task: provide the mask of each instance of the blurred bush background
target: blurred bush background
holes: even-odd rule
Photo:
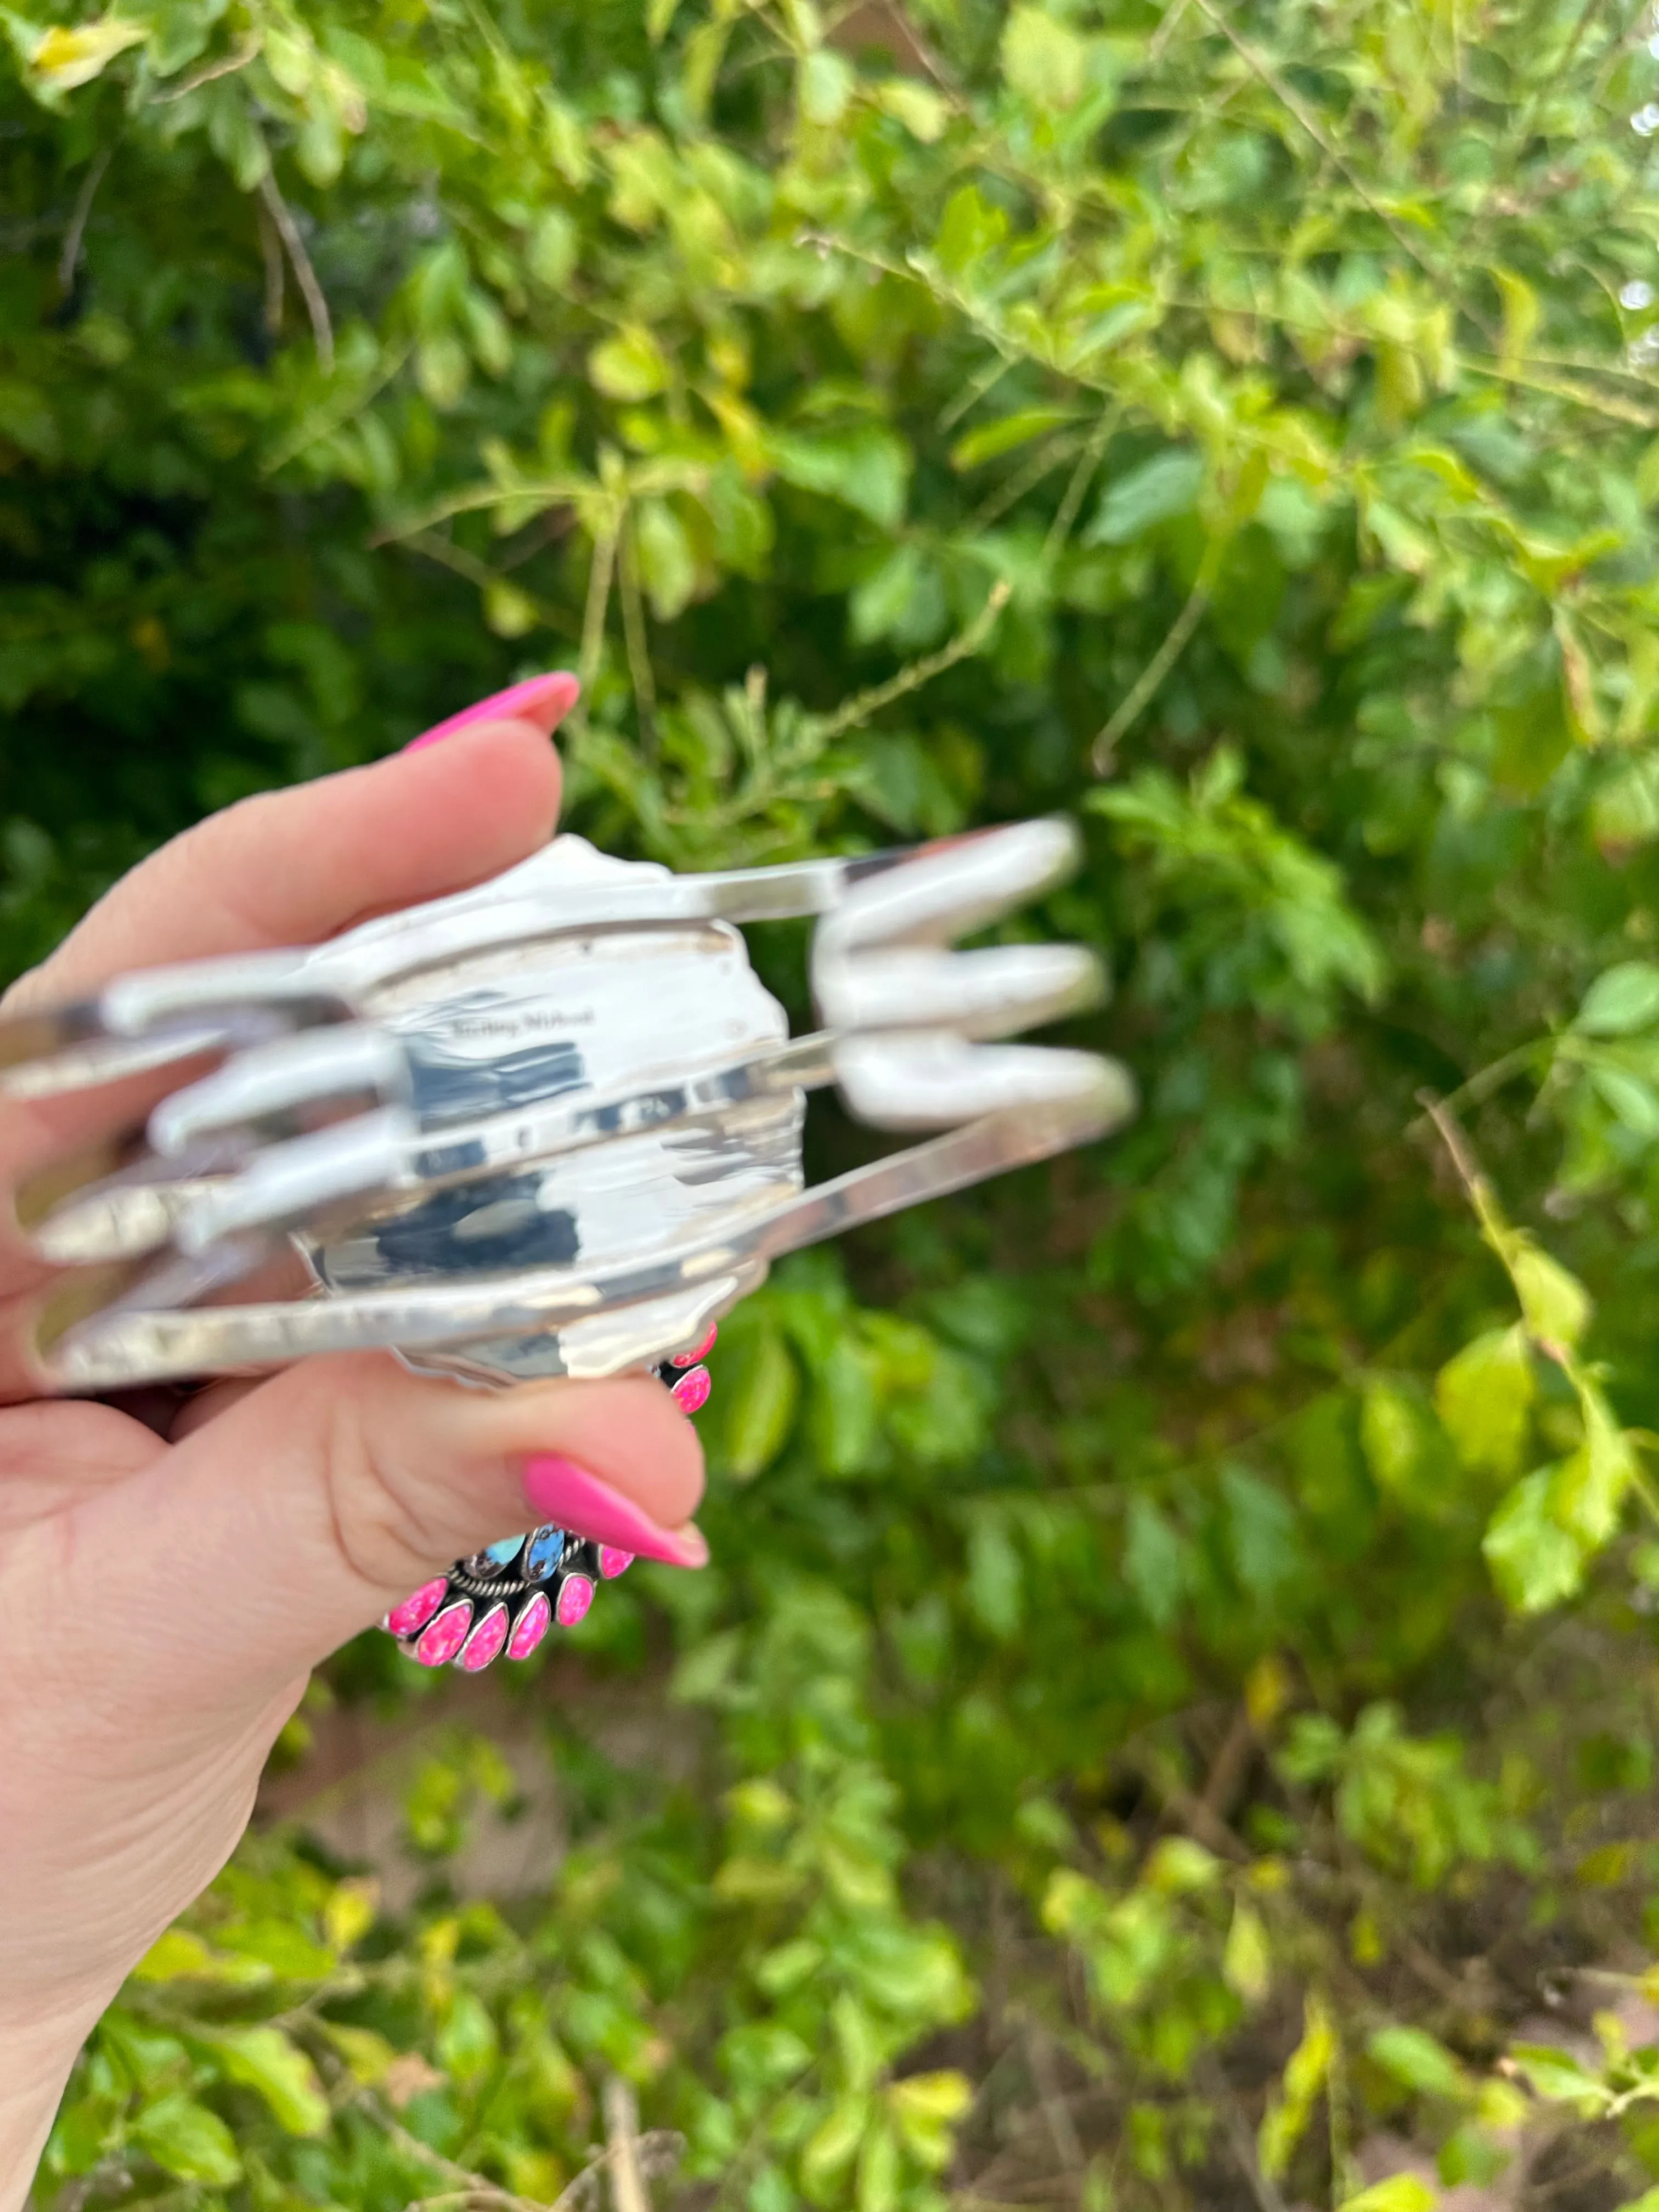
[[[1659,224],[1656,22],[1612,0],[130,0],[103,15],[24,0],[5,13],[0,112],[0,932],[15,971],[155,840],[246,792],[369,758],[520,673],[577,665],[588,703],[565,739],[572,824],[607,848],[693,868],[900,841],[1064,807],[1087,824],[1091,864],[1041,922],[1103,949],[1117,1000],[1080,1033],[1134,1066],[1145,1106],[1121,1140],[792,1263],[726,1328],[715,1360],[707,1574],[636,1569],[555,1652],[477,1686],[418,1676],[376,1635],[340,1655],[285,1737],[253,1837],[210,1897],[151,1954],[80,2064],[36,2191],[41,2208],[591,2207],[629,2196],[632,2107],[652,2201],[699,2212],[1334,2206],[1519,2205],[1585,2212],[1659,2197],[1659,1841],[1654,1838],[1659,1283]],[[763,972],[804,1018],[799,933],[756,933]],[[812,1140],[821,1171],[865,1142],[830,1111]]]

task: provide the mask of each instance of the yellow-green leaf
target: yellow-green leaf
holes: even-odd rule
[[[1272,1979],[1272,1961],[1265,1924],[1254,1907],[1242,1899],[1236,1904],[1222,1960],[1223,1978],[1236,1995],[1249,2005],[1261,2004],[1270,1992]]]
[[[112,14],[76,26],[54,26],[45,32],[33,50],[32,70],[46,87],[55,91],[71,89],[96,78],[117,55],[147,38],[146,26]]]
[[[131,2139],[166,2172],[179,2180],[225,2186],[240,2179],[242,2167],[234,2139],[224,2122],[206,2107],[181,2094],[166,2097],[148,2106],[129,2129]]]
[[[1082,96],[1086,77],[1087,49],[1083,40],[1046,5],[1020,4],[1009,15],[1001,42],[1002,69],[1009,84],[1032,104],[1042,109],[1064,111],[1075,106]]]
[[[265,2101],[277,2122],[288,2133],[301,2136],[322,2133],[328,2124],[329,2105],[310,2058],[289,2036],[272,2026],[257,2026],[222,2030],[213,2036],[211,2045],[216,2063],[226,2078],[256,2091]]]
[[[1568,1351],[1577,1348],[1594,1310],[1583,1285],[1549,1255],[1524,1237],[1517,1237],[1508,1257],[1510,1269],[1528,1333],[1540,1344],[1558,1346]]]
[[[1338,2212],[1428,2212],[1437,2200],[1437,2191],[1419,2176],[1409,2173],[1400,2173],[1388,2178],[1345,2199]]]
[[[1511,1477],[1519,1470],[1536,1387],[1524,1330],[1518,1327],[1486,1333],[1473,1340],[1441,1369],[1435,1383],[1435,1407],[1462,1463],[1472,1469]]]

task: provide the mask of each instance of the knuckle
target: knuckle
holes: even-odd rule
[[[377,1590],[394,1589],[447,1562],[457,1540],[445,1492],[422,1475],[403,1443],[407,1425],[392,1418],[382,1391],[349,1388],[333,1395],[327,1410],[323,1449],[324,1474],[335,1542],[351,1572]]]

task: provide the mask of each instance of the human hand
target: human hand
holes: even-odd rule
[[[551,1517],[554,1493],[585,1497],[594,1526],[568,1525],[613,1543],[643,1516],[639,1549],[696,1566],[707,1554],[689,1518],[702,1491],[701,1454],[691,1426],[656,1381],[546,1382],[490,1395],[409,1374],[388,1354],[315,1358],[266,1380],[218,1382],[143,1419],[106,1404],[33,1398],[27,1346],[50,1277],[9,1219],[0,1229],[0,2212],[21,2204],[75,2051],[134,1963],[227,1859],[247,1821],[264,1759],[318,1661],[455,1558]],[[543,844],[556,820],[560,771],[548,736],[575,696],[568,678],[517,688],[391,760],[240,805],[197,826],[124,878],[6,1002],[7,1012],[83,995],[123,969],[326,939],[355,921],[487,878]],[[109,1120],[108,1092],[0,1108],[0,1175],[8,1188]]]

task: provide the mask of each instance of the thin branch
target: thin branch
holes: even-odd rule
[[[278,188],[272,168],[267,164],[257,188],[286,249],[309,315],[319,363],[325,375],[332,374],[335,359],[334,338],[328,305],[295,219]]]
[[[1182,653],[1209,605],[1212,587],[1225,541],[1218,538],[1210,541],[1188,599],[1157,652],[1097,736],[1091,749],[1094,772],[1101,776],[1109,773],[1116,744],[1149,702]]]
[[[503,580],[498,569],[434,532],[422,532],[400,542],[409,550],[436,562],[483,591]],[[569,633],[574,626],[564,610],[532,594],[526,594],[533,603],[538,621],[549,628]]]
[[[605,2080],[602,2098],[611,2167],[611,2196],[614,2212],[653,2212],[638,2154],[638,2109],[633,2088],[620,2075],[611,2073]]]
[[[84,234],[94,198],[112,156],[113,147],[106,147],[96,155],[78,192],[58,264],[58,277],[60,297],[67,301],[72,292],[80,258]]]
[[[397,352],[362,392],[339,397],[309,415],[280,447],[261,464],[261,477],[270,477],[326,435],[331,435],[362,411],[399,374],[408,361],[410,348],[405,346]],[[378,534],[368,542],[376,548],[396,532]],[[417,523],[416,530],[427,526]]]
[[[1086,2156],[1054,2070],[1052,2047],[1045,2030],[1036,2021],[1027,2021],[1023,2039],[1033,2081],[1037,2090],[1044,2120],[1055,2151],[1067,2173],[1079,2173],[1086,2164]]]
[[[1425,1088],[1417,1092],[1418,1103],[1435,1127],[1482,1224],[1486,1224],[1492,1200],[1491,1190],[1455,1118],[1446,1103]]]
[[[584,617],[578,671],[581,690],[577,714],[584,720],[603,655],[605,628],[617,552],[617,529],[614,526],[595,537]]]
[[[618,585],[626,652],[633,685],[641,746],[648,753],[655,753],[657,740],[655,720],[656,694],[640,579],[636,528],[631,509],[619,538]]]
[[[1449,1111],[1464,1106],[1481,1103],[1517,1074],[1525,1071],[1539,1053],[1550,1048],[1556,1042],[1551,1036],[1540,1036],[1511,1050],[1475,1073],[1439,1103],[1443,1110]],[[1420,1128],[1428,1116],[1426,1113],[1411,1125],[1412,1129]]]
[[[1171,0],[1148,44],[1146,61],[1149,67],[1159,61],[1185,11],[1188,0]]]
[[[400,2124],[382,2099],[367,2090],[352,2100],[368,2111],[377,2126],[401,2154],[429,2168],[453,2185],[443,2194],[446,2202],[459,2201],[498,2208],[498,2212],[547,2212],[547,2208],[538,2201],[522,2197],[451,2160],[420,2140]]]
[[[981,613],[956,639],[936,653],[914,662],[890,680],[857,694],[818,729],[819,738],[825,744],[861,726],[883,708],[917,690],[957,663],[975,654],[988,637],[1012,592],[1006,581],[1000,579],[993,586]]]
[[[285,295],[285,263],[281,240],[264,201],[262,197],[255,201],[256,224],[264,273],[264,327],[274,339],[280,331]]]
[[[1094,473],[1124,413],[1124,405],[1121,404],[1103,414],[1078,460],[1045,541],[1042,557],[1045,563],[1056,557],[1068,538]]]
[[[240,71],[257,58],[262,50],[263,36],[256,32],[232,53],[206,65],[196,74],[170,90],[151,95],[150,105],[167,104],[182,100],[204,85]]]
[[[992,492],[969,518],[964,528],[970,536],[989,528],[1049,474],[1079,449],[1079,439],[1076,430],[1067,430],[1041,444],[1037,452]]]
[[[941,433],[947,432],[992,390],[1014,365],[1006,356],[999,356],[968,381],[939,416],[937,426]]]
[[[1274,2182],[1261,2169],[1254,2136],[1231,2086],[1212,2057],[1205,2057],[1197,2069],[1200,2084],[1218,2105],[1229,2150],[1260,2212],[1286,2212],[1285,2202]]]

